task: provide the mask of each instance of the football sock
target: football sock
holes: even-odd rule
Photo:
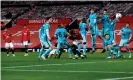
[[[129,49],[127,48],[126,48],[129,55],[131,55],[131,53]]]
[[[78,46],[78,51],[80,52],[81,47],[79,43]]]
[[[117,58],[120,57],[120,51],[118,51]]]
[[[83,47],[83,54],[86,55],[86,44],[84,44]]]
[[[25,53],[28,54],[28,45],[25,45]]]
[[[14,49],[11,49],[12,54],[14,54]]]
[[[60,50],[59,54],[57,58],[59,59],[61,57],[63,50]]]
[[[110,49],[108,49],[108,56],[111,56],[112,53]]]
[[[39,57],[41,57],[44,51],[43,46],[40,50]]]
[[[95,47],[96,39],[96,35],[92,35],[92,49],[96,48]]]
[[[72,49],[70,48],[68,48],[68,53],[69,57],[72,57]]]
[[[6,49],[7,54],[9,54],[9,49]]]
[[[52,49],[50,48],[46,50],[44,54],[45,57],[49,54]]]

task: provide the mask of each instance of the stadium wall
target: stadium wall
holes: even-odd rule
[[[17,25],[22,25],[27,24],[25,25],[34,24],[44,24],[46,20],[44,19],[18,19],[17,21]],[[52,23],[58,24],[56,23],[69,24],[71,22],[71,18],[61,18],[57,19],[52,19],[52,20],[51,24]]]

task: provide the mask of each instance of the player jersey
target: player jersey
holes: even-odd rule
[[[22,32],[22,39],[23,41],[27,41],[30,40],[30,33],[29,29],[25,28],[27,29],[23,29]]]
[[[73,35],[75,35],[75,39],[80,40],[82,40],[82,37],[80,33],[78,32],[80,31],[75,30],[75,34]]]
[[[97,23],[97,17],[96,13],[92,13],[94,14],[90,14],[89,18],[90,24],[90,30],[91,34],[95,34],[99,32],[98,26],[97,25],[98,21]]]
[[[106,46],[111,45],[113,44],[112,40],[108,39],[110,40],[105,40],[105,44]]]
[[[125,27],[121,29],[120,33],[122,34],[121,39],[129,39],[130,38],[130,34],[132,34],[132,33],[131,29]]]
[[[116,20],[114,20],[116,19],[112,20],[109,27],[109,31],[115,31],[116,24]]]
[[[106,29],[107,28],[109,28],[110,22],[109,16],[106,14],[104,14],[101,19],[102,21],[102,27]]]
[[[47,29],[50,30],[50,24],[47,23],[45,24],[40,28],[39,33],[39,37],[41,38],[45,38],[43,37],[47,38],[46,31]]]
[[[85,23],[80,22],[79,26],[80,32],[81,33],[86,33],[87,24]]]
[[[58,40],[58,42],[61,42],[66,41],[65,35],[66,36],[68,34],[65,28],[58,28],[57,30],[56,28],[55,34]]]
[[[94,14],[90,14],[89,17],[90,24],[91,26],[96,25],[97,21],[96,22],[97,17],[96,13],[92,13]]]
[[[119,46],[117,45],[113,45],[112,50],[116,52],[118,52],[119,48]]]
[[[3,40],[8,43],[12,42],[13,38],[12,40],[12,34],[11,34],[8,32],[3,32]]]

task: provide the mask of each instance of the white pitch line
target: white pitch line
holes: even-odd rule
[[[62,64],[46,64],[44,65],[34,65],[22,66],[17,66],[5,67],[1,67],[4,68],[21,68],[24,67],[22,68],[27,67],[35,67],[42,66],[46,66],[59,65],[64,65]]]
[[[116,74],[133,74],[133,72],[119,72],[105,71],[76,71],[70,70],[72,71],[66,70],[68,71],[64,70],[30,70],[16,69],[1,69],[4,71],[10,71],[23,72],[54,72],[52,73],[56,72],[60,72],[71,73],[108,73],[113,74],[111,73]]]
[[[107,62],[114,62],[112,63],[118,62],[131,61],[129,60],[125,60],[121,61],[103,61],[91,62],[83,62],[71,63],[58,64],[50,64],[38,65],[33,65],[21,66],[16,66],[4,67],[0,67],[3,68],[8,68],[6,69],[11,68],[17,68],[28,67],[32,67],[45,66],[56,66],[69,65],[82,64],[89,64],[94,63]]]
[[[102,80],[120,80],[129,79],[133,79],[133,76],[129,77],[126,77],[116,78],[104,79],[99,79]]]

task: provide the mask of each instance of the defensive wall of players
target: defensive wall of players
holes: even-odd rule
[[[10,33],[11,32],[13,35],[14,43],[14,47],[17,48],[23,48],[21,41],[21,30],[23,29],[23,25],[26,24],[28,28],[29,28],[31,32],[30,37],[31,41],[30,41],[31,43],[29,44],[29,48],[40,48],[41,44],[40,46],[40,43],[38,35],[38,31],[39,29],[42,25],[43,24],[45,23],[45,19],[37,19],[33,20],[27,19],[18,19],[17,22],[16,26],[12,26],[14,27],[8,29]],[[133,17],[123,17],[117,24],[115,32],[116,34],[116,41],[119,45],[120,39],[120,35],[118,34],[120,29],[126,25],[124,24],[128,22],[129,24],[130,22],[130,27],[133,31]],[[57,23],[61,23],[65,26],[70,23],[71,23],[72,19],[71,21],[71,18],[61,18],[59,19],[53,19],[51,25],[50,36],[52,37],[54,35],[55,29],[56,29],[58,25]],[[90,32],[88,32],[87,35],[87,48],[91,48],[91,39]],[[97,48],[102,48],[102,42],[98,37],[97,40]],[[1,44],[1,48],[4,48],[4,44],[5,46],[3,39],[0,40],[2,40]],[[133,43],[132,43],[128,46],[131,48],[133,48]],[[98,26],[100,30],[101,28],[101,23]]]

